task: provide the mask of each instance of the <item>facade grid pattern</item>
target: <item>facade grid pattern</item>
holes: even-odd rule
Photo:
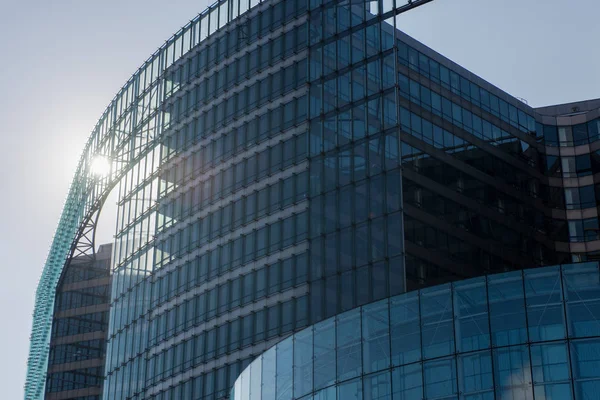
[[[453,316],[464,285],[474,285],[492,308],[490,285],[496,273],[526,269],[521,281],[535,286],[536,267],[597,259],[600,251],[598,212],[600,185],[600,104],[593,102],[533,109],[400,32],[399,14],[431,0],[381,0],[363,3],[319,0],[218,1],[179,31],[134,74],[104,113],[87,144],[38,290],[25,399],[40,398],[45,383],[40,374],[49,356],[44,350],[50,339],[49,308],[87,299],[55,297],[54,289],[66,255],[113,188],[118,186],[119,196],[104,391],[104,399],[218,399],[226,397],[239,374],[263,351],[307,326],[323,330],[323,337],[346,346],[349,356],[342,364],[313,366],[324,374],[310,382],[296,379],[294,369],[286,370],[297,339],[289,339],[263,355],[264,378],[278,377],[264,398],[298,398],[326,387],[315,399],[328,399],[332,389],[340,399],[352,398],[372,387],[390,388],[397,398],[397,375],[414,376],[415,391],[428,398],[469,394],[478,399],[504,398],[501,382],[509,379],[508,393],[519,385],[522,395],[540,397],[534,364],[548,357],[541,343],[560,341],[574,371],[583,371],[574,349],[591,339],[569,332],[550,340],[551,326],[537,332],[529,325],[515,328],[502,339],[493,336],[494,311],[475,298],[489,322],[474,325]],[[362,344],[342,335],[346,329],[369,342],[371,322],[362,318],[367,309],[386,304],[391,325],[395,296],[410,291],[401,298],[417,301],[422,328],[416,348],[397,356],[410,358],[368,365]],[[574,372],[561,383],[549,382],[547,390],[582,398],[583,379]],[[92,178],[90,166],[99,155],[111,163],[110,175]],[[481,325],[489,332],[462,342],[455,335]],[[73,327],[58,323],[51,328],[55,333],[74,334]],[[529,376],[506,376],[510,362]],[[426,335],[443,336],[445,341],[424,346]],[[562,272],[561,288],[567,289],[566,267],[554,267]],[[440,373],[456,377],[450,381],[435,381]],[[437,314],[436,306],[447,306],[447,313]],[[530,305],[522,313],[529,322]],[[488,368],[487,375],[474,367]]]
[[[600,382],[600,273],[598,263],[589,262],[496,274],[427,288],[378,301],[338,315],[292,335],[261,355],[240,374],[230,396],[231,400],[278,400],[297,399],[342,400],[495,399],[564,399],[587,400],[596,398]]]

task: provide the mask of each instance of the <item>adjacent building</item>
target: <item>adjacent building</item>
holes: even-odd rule
[[[91,260],[86,257],[74,257],[63,271],[60,281],[57,287],[45,390],[45,399],[50,400],[82,399],[89,400],[101,400],[104,380],[104,370],[110,299],[111,277],[110,271],[111,263],[112,244],[100,245],[95,259]]]
[[[372,2],[277,0],[242,2],[220,1],[193,20],[154,54],[129,80],[102,117],[88,143],[76,179],[86,180],[93,157],[106,157],[112,170],[101,186],[75,194],[68,204],[99,204],[113,187],[119,186],[119,203],[103,399],[220,399],[230,396],[236,399],[503,399],[587,399],[596,389],[600,360],[597,321],[600,317],[597,254],[600,249],[596,181],[600,181],[600,100],[539,108],[530,107],[401,32],[396,15],[430,1]],[[32,354],[43,354],[32,339]]]

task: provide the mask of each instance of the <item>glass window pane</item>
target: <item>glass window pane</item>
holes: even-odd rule
[[[524,271],[525,287],[530,340],[533,342],[565,338],[565,333],[563,303],[560,270],[558,266]]]
[[[532,400],[531,375],[529,356],[529,352],[527,346],[517,346],[506,348],[496,349],[493,354],[494,360],[494,374],[497,397],[501,399],[513,399]]]
[[[455,399],[457,394],[456,369],[455,358],[447,358],[445,359],[439,359],[425,362],[423,366],[424,384],[424,394],[426,399]]]
[[[389,315],[388,301],[386,300],[362,307],[362,325],[363,347],[363,369],[364,373],[379,371],[390,367]]]
[[[458,282],[453,284],[454,294],[454,303],[456,332],[457,352],[463,352],[490,348],[489,322],[488,315],[487,293],[485,277],[468,280],[465,282]]]
[[[262,400],[275,400],[276,378],[276,348],[274,347],[269,350],[265,352],[262,358]]]
[[[359,378],[344,383],[339,385],[338,389],[338,393],[337,400],[362,400],[362,380]]]
[[[250,365],[250,398],[260,399],[262,395],[262,357],[260,357]]]
[[[570,380],[569,358],[566,343],[554,343],[539,345],[531,345],[531,352],[532,375],[534,384],[534,393],[536,399],[563,399],[568,400],[572,398],[572,390]]]
[[[600,340],[596,339],[592,340],[579,340],[571,342],[571,357],[573,376],[575,388],[575,396],[577,400],[593,399],[597,397],[600,392]]]
[[[337,374],[338,380],[345,380],[360,375],[361,371],[361,322],[360,307],[354,310],[340,315],[336,317],[337,323]]]
[[[236,386],[236,391],[239,395],[240,400],[247,400],[251,399],[250,394],[251,374],[252,370],[248,369],[240,376],[236,383],[240,383],[239,392]]]
[[[315,325],[314,330],[314,388],[317,389],[331,385],[335,381],[336,375],[336,367],[335,344],[336,340],[335,333],[335,321],[333,318]]]
[[[293,356],[293,341],[291,337],[277,344],[277,379],[276,377],[277,385],[277,400],[288,400],[292,399],[292,384],[293,370],[292,366]]]
[[[336,400],[336,388],[337,387],[333,386],[326,389],[324,389],[314,394],[313,400]],[[308,400],[311,397],[307,397]]]
[[[385,371],[385,372],[368,376],[365,377],[363,381],[363,396],[364,400],[391,400],[391,380],[389,371]]]
[[[421,301],[421,324],[422,332],[423,358],[430,358],[442,356],[454,353],[454,337],[452,303],[450,285],[446,284],[422,290],[420,299]]]
[[[522,271],[493,275],[488,277],[488,289],[490,320],[492,341],[493,346],[501,346],[526,343],[527,339],[525,304],[523,290]]]
[[[393,369],[392,373],[393,385],[393,400],[420,400],[423,398],[422,375],[422,366],[420,362],[413,364],[398,368]]]
[[[600,275],[598,269],[598,263],[588,263],[563,266],[563,277],[569,332],[570,337],[600,336]]]
[[[392,365],[404,365],[421,359],[421,350],[419,310],[419,299],[417,291],[403,295],[394,297],[390,301],[390,329],[392,353]]]
[[[313,329],[307,329],[296,334],[294,338],[294,396],[299,397],[312,391],[313,351]]]
[[[492,360],[490,350],[458,356],[458,379],[460,393],[465,399],[490,400],[494,400],[494,385],[492,373]]]

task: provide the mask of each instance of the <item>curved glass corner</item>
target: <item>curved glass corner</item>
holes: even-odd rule
[[[498,399],[550,400],[559,399],[585,400],[598,398],[600,387],[600,275],[598,262],[554,266],[492,275],[433,287],[396,296],[360,307],[323,321],[289,337],[259,356],[239,376],[231,393],[231,400],[339,400]]]

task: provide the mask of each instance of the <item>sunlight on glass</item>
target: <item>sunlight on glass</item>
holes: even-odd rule
[[[107,176],[110,172],[110,162],[106,157],[102,156],[95,156],[92,162],[91,167],[91,171],[93,175],[101,177]]]

